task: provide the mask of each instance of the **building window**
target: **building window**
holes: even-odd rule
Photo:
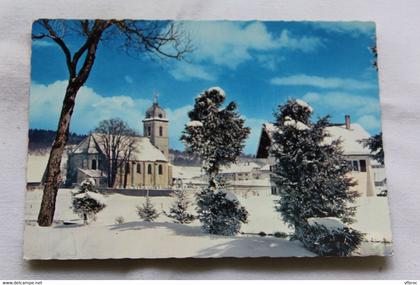
[[[277,195],[278,193],[277,192],[277,188],[274,186],[272,186],[271,189],[271,194],[273,195]]]
[[[148,127],[147,131],[148,129],[148,136],[151,136],[151,127]]]
[[[359,160],[360,166],[360,171],[362,172],[366,172],[366,160]]]
[[[163,128],[161,125],[159,128],[159,136],[163,136]]]
[[[359,165],[357,160],[353,160],[352,163],[352,170],[355,171],[359,171]]]
[[[164,117],[163,116],[161,113],[157,116],[160,118]]]
[[[136,172],[140,174],[141,174],[141,165],[138,163],[136,167]]]
[[[94,158],[91,163],[91,169],[96,170],[97,168],[97,162]]]
[[[162,165],[159,165],[158,168],[158,174],[161,175],[163,174],[163,169]]]
[[[150,163],[148,166],[148,171],[147,169],[148,174],[152,174],[152,166]]]

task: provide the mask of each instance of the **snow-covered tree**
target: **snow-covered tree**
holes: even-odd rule
[[[246,222],[247,216],[247,211],[241,206],[237,200],[233,201],[226,198],[226,194],[219,182],[218,175],[221,167],[236,162],[244,147],[245,141],[251,130],[244,126],[244,119],[242,119],[237,111],[237,106],[235,102],[231,102],[222,108],[226,98],[225,93],[220,87],[213,87],[201,93],[195,100],[194,109],[188,113],[190,121],[186,126],[181,139],[185,143],[187,151],[196,155],[201,159],[203,169],[208,177],[209,183],[197,196],[197,206],[198,218],[202,223],[202,227],[206,232],[215,234],[232,235],[239,231],[241,222]]]
[[[142,220],[146,222],[153,222],[159,215],[159,214],[151,202],[151,200],[149,196],[146,196],[145,203],[144,202],[142,206],[137,206],[137,213]]]
[[[169,218],[173,219],[176,223],[185,224],[191,223],[195,218],[195,216],[187,211],[190,205],[190,202],[187,197],[185,191],[181,190],[178,190],[174,192],[175,201],[173,205],[171,206],[170,211],[169,213],[165,213]]]
[[[330,143],[324,143],[329,135],[326,128],[330,124],[328,116],[319,119],[315,122],[311,123],[312,108],[304,101],[291,99],[285,104],[279,106],[275,115],[277,131],[273,137],[274,141],[271,151],[277,162],[273,170],[273,179],[279,189],[280,200],[277,208],[284,220],[295,228],[295,237],[302,240],[308,224],[306,219],[311,218],[336,217],[351,224],[355,209],[351,204],[357,196],[357,192],[351,188],[356,183],[348,175],[350,170],[349,165],[344,156],[340,140],[335,140]]]
[[[221,189],[220,189],[215,192],[209,185],[197,194],[197,210],[199,219],[202,224],[203,230],[211,234],[216,234],[230,236],[239,233],[241,224],[247,222],[248,213],[244,207],[242,207],[237,199],[233,194]]]
[[[95,188],[95,181],[92,179],[88,179],[83,181],[78,189],[72,193],[72,206],[74,213],[78,214],[84,220],[84,224],[88,224],[89,220],[93,219],[94,221],[96,214],[106,207],[106,203],[103,195],[97,192]]]
[[[199,156],[202,159],[204,171],[209,175],[210,180],[216,177],[221,167],[236,162],[237,158],[241,153],[244,147],[245,141],[250,132],[249,128],[244,126],[245,121],[240,116],[236,110],[237,106],[235,102],[231,102],[224,108],[222,107],[226,98],[225,93],[220,87],[214,87],[205,91],[195,98],[194,109],[188,113],[190,120],[186,127],[181,138],[187,146],[187,151]]]

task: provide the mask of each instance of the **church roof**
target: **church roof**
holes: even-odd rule
[[[134,147],[133,151],[131,155],[131,160],[142,161],[158,161],[167,162],[168,160],[162,152],[158,148],[153,145],[147,137],[131,136],[125,136],[125,138],[132,138],[134,141]],[[102,141],[101,135],[98,133],[92,133],[86,138],[74,149],[73,153],[80,153],[97,154],[105,152]]]
[[[340,139],[342,140],[342,144],[343,150],[345,155],[370,155],[370,152],[368,148],[363,146],[359,141],[370,137],[369,133],[359,124],[351,124],[348,130],[345,125],[335,125],[327,127],[326,129],[330,136],[325,139],[325,143],[331,143],[333,140]],[[266,132],[272,142],[273,134],[278,131],[277,127],[273,124],[269,123],[263,123],[263,130]]]
[[[145,121],[158,119],[159,120],[167,120],[166,116],[166,112],[159,106],[157,102],[154,102],[153,105],[146,110],[144,122]]]

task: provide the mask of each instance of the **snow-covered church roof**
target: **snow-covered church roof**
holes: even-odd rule
[[[368,148],[363,146],[359,141],[370,137],[369,133],[359,124],[355,123],[350,125],[350,128],[346,128],[346,124],[340,125],[333,125],[326,128],[330,136],[325,139],[325,143],[331,143],[333,140],[340,139],[342,140],[342,144],[343,150],[345,155],[370,155],[370,152]],[[278,131],[277,127],[271,123],[263,123],[263,129],[270,139],[271,141],[273,138],[273,134]]]
[[[162,152],[150,142],[149,138],[145,137],[133,136],[128,138],[132,138],[134,141],[134,147],[133,151],[131,155],[131,160],[142,161],[158,161],[167,162],[168,160]],[[96,133],[92,133],[80,143],[73,151],[73,153],[81,153],[96,154],[105,152],[103,145],[101,142],[102,139],[100,134]]]

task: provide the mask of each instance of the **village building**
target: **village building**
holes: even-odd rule
[[[223,180],[230,181],[242,181],[260,179],[261,177],[260,169],[261,167],[257,164],[253,162],[242,162],[240,163],[232,164],[228,166],[222,168],[220,172],[220,175]]]
[[[359,141],[370,138],[369,134],[360,124],[351,124],[350,120],[350,116],[345,116],[345,124],[334,124],[326,128],[330,136],[326,138],[325,143],[329,143],[337,139],[341,139],[344,155],[351,166],[351,170],[350,174],[358,184],[354,187],[362,197],[376,196],[374,171],[372,166],[373,162],[369,148],[363,146]],[[270,149],[272,145],[273,138],[273,134],[278,131],[277,127],[274,124],[268,123],[263,124],[256,156],[259,159],[265,159],[268,164],[273,166],[275,163],[275,158],[270,155]],[[271,187],[271,191],[274,195],[278,194],[278,189],[276,185],[272,184]]]
[[[143,123],[144,136],[137,136],[129,137],[133,141],[131,154],[119,168],[117,172],[116,180],[113,187],[118,188],[143,189],[167,189],[172,183],[172,166],[169,162],[168,156],[169,152],[168,131],[169,122],[166,116],[166,112],[159,106],[155,97],[153,104],[147,111]],[[71,151],[68,154],[67,184],[79,183],[87,178],[93,178],[100,187],[107,187],[107,160],[103,143],[101,143],[101,135],[97,133],[90,134]]]

